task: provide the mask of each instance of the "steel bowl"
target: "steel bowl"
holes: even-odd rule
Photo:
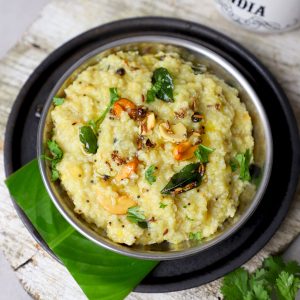
[[[240,228],[252,214],[262,199],[268,184],[272,167],[273,146],[270,126],[265,112],[260,100],[253,89],[241,73],[223,57],[203,46],[183,38],[176,38],[165,35],[137,35],[126,38],[115,40],[90,52],[82,57],[71,67],[62,76],[50,93],[43,110],[38,130],[37,149],[40,171],[47,190],[55,206],[70,225],[87,238],[100,246],[121,254],[142,259],[165,260],[182,258],[205,250],[216,245],[230,236]],[[128,246],[111,241],[106,235],[105,231],[92,224],[87,223],[82,217],[74,212],[74,206],[72,201],[58,182],[53,183],[50,178],[50,170],[48,164],[43,158],[47,151],[46,142],[51,136],[52,125],[50,113],[53,108],[52,99],[55,95],[63,95],[65,87],[69,85],[76,78],[78,74],[89,66],[95,64],[104,57],[120,50],[126,51],[133,50],[144,52],[170,51],[179,53],[182,58],[195,64],[200,64],[238,90],[240,98],[245,104],[251,116],[253,124],[253,134],[255,143],[254,150],[254,161],[262,170],[261,178],[254,196],[250,201],[241,201],[235,217],[225,223],[222,229],[209,239],[200,242],[194,241],[185,241],[175,245],[166,242],[144,246],[138,245]]]

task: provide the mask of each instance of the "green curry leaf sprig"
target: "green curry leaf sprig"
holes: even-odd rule
[[[46,156],[45,158],[50,161],[51,165],[51,180],[53,181],[57,181],[55,180],[59,179],[59,172],[57,169],[57,164],[62,160],[63,156],[63,152],[62,150],[57,143],[53,140],[48,140],[47,145],[52,157],[48,157]]]
[[[200,163],[192,163],[188,165],[187,165],[183,168],[177,173],[173,175],[167,185],[161,190],[161,194],[179,194],[187,191],[199,186],[201,182],[202,176],[202,175],[199,169],[200,167]]]
[[[201,144],[200,144],[194,153],[195,157],[200,161],[197,163],[192,163],[186,166],[177,173],[172,176],[168,184],[162,189],[161,194],[172,194],[176,195],[181,193],[186,192],[197,187],[201,184],[202,178],[204,174],[205,169],[205,165],[208,161],[209,154],[215,150]]]
[[[166,68],[160,67],[154,71],[152,78],[152,86],[150,90],[148,90],[147,95],[147,102],[149,103],[155,101],[155,97],[163,101],[168,102],[174,102],[173,92],[174,86],[172,77],[169,72]]]
[[[80,127],[79,134],[79,138],[81,142],[84,146],[85,151],[88,153],[94,154],[97,152],[98,146],[97,142],[98,138],[98,134],[99,128],[108,113],[113,105],[119,98],[118,91],[117,93],[117,88],[111,88],[109,89],[110,93],[110,101],[108,105],[104,111],[101,115],[96,121],[92,120],[90,120],[87,124],[87,125]]]

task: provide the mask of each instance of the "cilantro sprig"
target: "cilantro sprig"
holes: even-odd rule
[[[155,181],[156,183],[156,176],[154,174],[156,168],[155,165],[151,165],[145,172],[145,178],[148,182],[150,185],[154,183]]]
[[[53,140],[48,140],[47,145],[52,157],[48,157],[46,156],[45,158],[50,161],[51,165],[51,180],[54,181],[55,181],[60,178],[59,177],[60,175],[58,170],[57,169],[57,164],[62,160],[63,156],[63,152],[62,150],[57,143]]]
[[[208,158],[210,153],[212,153],[215,149],[205,146],[202,144],[200,144],[194,153],[194,154],[199,161],[204,164],[209,162],[209,160]]]
[[[127,215],[127,219],[131,222],[136,224],[140,227],[144,229],[148,227],[148,224],[145,217],[144,213],[141,211],[139,206],[136,206],[128,208]]]
[[[297,262],[293,261],[285,263],[281,257],[270,257],[265,259],[261,268],[257,269],[254,273],[250,273],[243,268],[239,268],[224,277],[221,290],[225,300],[269,300],[273,299],[280,300],[294,300],[296,296],[297,292],[300,288],[300,266]]]
[[[243,181],[250,181],[251,179],[250,171],[249,171],[251,159],[251,154],[249,149],[247,149],[245,153],[238,153],[235,157],[235,158],[230,161],[230,165],[233,172],[235,172],[239,167],[240,173],[239,178]]]

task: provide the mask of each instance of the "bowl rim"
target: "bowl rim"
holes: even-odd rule
[[[60,213],[71,226],[80,233],[87,238],[98,245],[117,253],[136,258],[154,260],[168,260],[182,258],[198,253],[216,245],[230,236],[240,228],[251,216],[259,204],[263,196],[268,185],[271,173],[273,160],[273,148],[272,135],[268,119],[262,104],[255,91],[245,78],[233,65],[220,55],[204,46],[184,38],[172,37],[164,33],[160,35],[144,35],[138,34],[125,38],[117,39],[104,45],[100,46],[84,55],[67,69],[57,82],[49,94],[44,107],[39,124],[37,139],[37,155],[39,167],[43,182],[48,193],[53,203]],[[259,187],[252,202],[246,210],[237,221],[232,226],[216,237],[204,244],[200,244],[191,248],[175,251],[146,251],[131,249],[130,248],[111,241],[109,242],[98,234],[90,235],[80,223],[72,219],[56,197],[51,187],[49,179],[46,172],[46,164],[43,158],[44,148],[43,137],[44,139],[44,129],[48,112],[52,104],[52,99],[63,84],[77,68],[81,66],[91,58],[103,52],[116,47],[135,43],[156,43],[175,46],[196,52],[209,58],[221,66],[235,78],[245,90],[254,104],[260,116],[263,125],[266,143],[266,154],[263,177]]]

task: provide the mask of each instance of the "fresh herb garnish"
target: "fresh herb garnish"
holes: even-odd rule
[[[149,103],[154,101],[155,97],[166,102],[174,102],[173,93],[174,86],[173,84],[173,80],[170,74],[166,68],[160,67],[154,71],[152,79],[152,84],[153,84],[150,90],[148,90],[147,95],[147,102]]]
[[[128,208],[127,215],[127,219],[131,222],[136,224],[140,227],[143,228],[147,228],[148,226],[147,222],[144,215],[142,211],[141,212],[139,206],[135,206],[133,207]]]
[[[90,120],[87,124],[87,125],[81,127],[80,130],[79,136],[80,140],[84,145],[86,152],[94,154],[96,153],[98,148],[97,141],[98,134],[99,128],[101,124],[104,120],[107,114],[110,110],[113,105],[119,98],[117,90],[117,88],[111,88],[109,89],[110,93],[110,102],[103,113],[101,115],[96,121],[92,120]]]
[[[189,239],[192,240],[201,240],[202,238],[202,233],[200,232],[196,232],[194,233],[190,232],[189,235]]]
[[[188,216],[186,216],[186,219],[190,221],[194,221],[194,219],[193,219]]]
[[[96,153],[98,148],[97,141],[97,136],[91,126],[82,126],[80,129],[79,136],[80,140],[83,144],[86,152],[94,154]]]
[[[56,106],[62,105],[63,104],[65,99],[63,98],[57,97],[53,97],[53,104]]]
[[[62,150],[54,140],[48,140],[47,145],[52,157],[47,157],[45,158],[51,162],[51,179],[52,181],[56,181],[59,177],[60,174],[59,173],[57,169],[57,165],[61,160],[63,156],[63,152]]]
[[[224,277],[223,283],[221,289],[225,300],[269,300],[273,299],[284,300],[294,300],[296,296],[297,292],[300,288],[300,267],[298,263],[294,261],[292,261],[285,263],[281,257],[270,257],[265,259],[261,268],[257,269],[254,273],[249,274],[244,268],[239,268]]]
[[[156,176],[154,174],[155,169],[155,165],[151,165],[146,171],[145,174],[145,178],[148,182],[150,185],[154,183],[155,181],[156,183]]]
[[[192,189],[200,185],[202,177],[202,176],[199,171],[200,163],[191,163],[172,176],[168,184],[162,189],[161,194],[172,194],[170,193],[178,194]]]
[[[88,124],[93,130],[96,135],[98,131],[98,130],[96,122],[94,120],[90,120],[87,122],[87,126]]]
[[[160,206],[159,207],[164,209],[164,208],[168,206],[168,205],[161,202],[160,201]]]
[[[107,114],[110,110],[111,108],[114,104],[120,98],[118,94],[117,88],[111,88],[109,89],[110,93],[110,101],[108,105],[104,111],[101,115],[95,122],[96,127],[97,131],[96,131],[97,133],[101,124],[104,120]]]
[[[231,168],[232,172],[234,172],[238,169],[239,165],[236,159],[231,159],[229,163]]]
[[[208,147],[201,144],[200,144],[194,153],[194,154],[198,160],[202,163],[208,163],[209,160],[208,159],[209,154],[213,152],[215,150],[213,149]]]
[[[230,165],[233,172],[237,170],[239,166],[240,172],[239,178],[243,181],[250,181],[251,179],[249,168],[251,159],[251,154],[249,149],[248,148],[244,154],[240,153],[236,155],[236,157],[232,160],[230,161]]]

